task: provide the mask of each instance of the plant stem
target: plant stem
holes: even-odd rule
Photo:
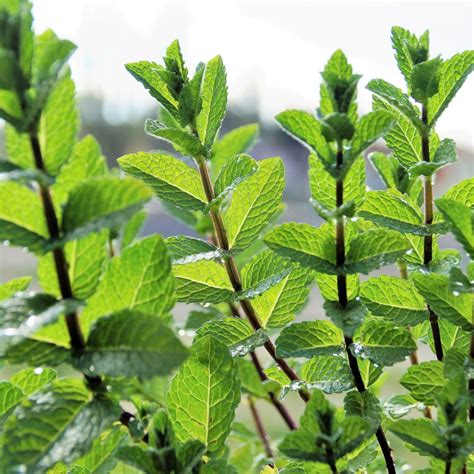
[[[68,271],[67,262],[63,247],[59,247],[52,250],[61,295],[63,299],[69,299],[73,297],[72,289]],[[47,186],[40,184],[40,193],[49,234],[52,240],[58,239],[60,235],[59,225],[51,195]],[[70,338],[71,347],[76,350],[80,350],[84,348],[85,344],[83,335],[81,330],[77,313],[74,311],[65,316],[67,326]],[[30,134],[30,142],[35,162],[36,168],[46,173],[39,140],[37,134]]]
[[[223,250],[229,250],[229,246],[225,228],[222,219],[221,215],[218,211],[211,210],[210,215],[218,245]],[[197,161],[200,174],[207,200],[210,202],[214,199],[215,195],[210,175],[205,159],[200,156]],[[265,348],[272,358],[291,381],[300,381],[295,371],[282,359],[277,356],[275,347],[271,340],[267,340],[264,345]],[[224,260],[224,264],[231,283],[235,292],[242,291],[242,285],[239,272],[232,256],[227,256]],[[250,301],[241,299],[240,304],[246,317],[256,331],[262,328],[257,315]],[[304,390],[300,389],[298,392],[301,398],[306,402],[309,400],[309,394]]]
[[[451,472],[451,461],[449,460],[450,461],[446,461],[445,470],[445,474],[450,474]]]
[[[470,354],[471,364],[474,363],[474,331],[471,331],[470,348]],[[470,379],[469,380],[469,385],[468,387],[471,394],[471,401],[472,399],[472,395],[474,392],[474,376],[471,375]],[[471,403],[469,410],[469,416],[470,420],[474,420],[474,407]]]
[[[269,436],[266,431],[264,427],[259,413],[254,402],[253,398],[249,396],[247,400],[248,400],[249,407],[257,430],[259,436],[262,442],[267,458],[273,458],[273,453],[269,441]]]
[[[431,177],[427,175],[424,182],[424,195],[425,217],[425,224],[429,226],[433,221],[433,185]],[[437,359],[443,361],[443,351],[439,325],[437,316],[428,304],[428,309],[430,317],[430,322]],[[422,157],[424,162],[430,162],[429,136],[428,123],[428,113],[427,106],[423,104],[422,111],[422,121],[424,126],[421,139],[422,143]],[[429,234],[424,237],[424,265],[428,266],[432,260],[433,254],[433,235]]]
[[[331,474],[338,474],[336,463],[336,461],[333,450],[330,445],[326,445],[325,452],[326,450],[326,456],[328,460],[328,464],[331,470]]]
[[[365,392],[366,388],[362,378],[356,357],[352,353],[350,347],[353,342],[351,335],[344,335],[345,347],[351,372],[353,376],[356,388],[361,393]],[[344,216],[339,216],[336,221],[336,263],[338,267],[342,267],[345,262]],[[384,432],[380,425],[376,432],[376,436],[386,463],[387,472],[391,474],[396,474],[392,451],[389,445]],[[337,276],[338,301],[342,308],[346,307],[348,302],[347,287],[347,278],[345,274],[341,274]],[[336,180],[336,207],[342,206],[344,202],[344,194],[343,196],[344,185],[343,178]],[[337,169],[341,169],[343,165],[343,153],[342,144],[339,143],[336,158]]]
[[[269,392],[269,397],[270,401],[281,415],[284,421],[290,430],[296,430],[297,426],[291,416],[282,402],[278,400],[278,399],[273,392]],[[264,371],[259,359],[255,351],[250,351],[249,355],[262,383],[269,380],[267,376]],[[234,317],[241,318],[241,316],[237,308],[234,303],[230,302],[228,304]]]

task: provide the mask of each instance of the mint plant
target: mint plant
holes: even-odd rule
[[[37,282],[41,290],[29,290],[33,277],[22,277],[0,284],[0,359],[8,366],[9,379],[0,381],[0,473],[237,473],[348,473],[407,472],[402,453],[392,453],[393,435],[416,453],[429,458],[430,467],[418,473],[470,472],[474,447],[472,398],[474,241],[474,180],[466,179],[435,200],[435,173],[457,160],[455,142],[437,136],[434,125],[474,67],[472,50],[446,60],[430,58],[428,32],[419,38],[400,27],[391,31],[397,62],[407,82],[407,94],[380,79],[368,82],[374,97],[374,111],[357,116],[357,87],[360,79],[339,49],[333,54],[323,70],[319,107],[314,114],[291,109],[276,116],[280,126],[309,148],[309,180],[312,207],[325,222],[317,228],[305,223],[278,223],[283,210],[284,168],[281,158],[254,159],[248,154],[260,132],[255,123],[219,134],[227,106],[226,70],[219,55],[190,72],[176,39],[168,47],[162,64],[143,60],[125,66],[159,103],[158,118],[145,121],[145,132],[172,145],[176,153],[159,151],[133,153],[117,159],[123,173],[109,169],[93,136],[80,138],[74,83],[67,63],[76,46],[50,32],[34,35],[30,1],[0,0],[0,117],[5,120],[6,159],[0,160],[0,237],[6,245],[20,247],[37,257]],[[155,195],[167,211],[190,228],[190,235],[136,238],[147,215],[143,207]],[[398,381],[407,391],[382,400],[379,393],[385,379],[384,369],[410,357],[411,364]],[[377,152],[368,157],[387,188],[380,191],[367,190],[364,153],[382,136],[392,155]],[[314,319],[294,322],[315,282],[324,300],[323,308],[311,308]],[[266,402],[287,430],[278,444],[268,436],[268,420],[260,409]],[[464,266],[460,250],[440,249],[439,236],[450,232],[470,260]],[[176,300],[190,306],[186,321],[177,323],[173,316]],[[304,412],[299,422],[286,396],[295,391]],[[246,405],[254,430],[236,415],[239,404]],[[397,263],[400,276],[370,274]],[[424,360],[419,344],[429,344],[437,360]],[[342,408],[333,403],[332,394],[345,394]]]

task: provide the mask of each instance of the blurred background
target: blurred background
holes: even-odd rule
[[[353,65],[354,72],[363,74],[359,89],[359,113],[367,113],[371,108],[371,95],[364,87],[370,79],[381,77],[403,88],[403,79],[396,66],[390,42],[390,30],[393,25],[402,26],[420,34],[426,29],[430,29],[432,53],[447,58],[459,51],[473,48],[473,2],[376,2],[222,1],[218,2],[154,0],[35,0],[34,5],[35,28],[38,33],[50,27],[60,36],[74,41],[78,48],[71,61],[72,73],[76,82],[82,119],[82,134],[93,133],[101,144],[110,166],[116,166],[116,158],[131,152],[166,147],[143,132],[144,118],[156,116],[154,101],[123,67],[124,63],[140,60],[160,61],[168,44],[178,37],[189,69],[193,70],[199,61],[205,61],[220,53],[228,70],[229,107],[222,131],[253,122],[261,124],[261,138],[253,150],[255,158],[282,156],[287,175],[285,220],[319,223],[308,199],[306,150],[281,132],[273,120],[275,114],[287,108],[301,108],[311,111],[317,106],[320,77],[319,73],[334,50],[341,47]],[[471,77],[438,123],[439,136],[456,139],[461,163],[447,168],[437,177],[436,192],[438,196],[458,181],[474,174],[473,125],[474,81]],[[34,274],[36,264],[33,257],[18,249],[0,247],[0,283],[15,277]],[[145,234],[157,232],[167,236],[189,231],[167,215],[155,201],[149,208],[150,216],[144,229]],[[319,296],[315,290],[312,302],[303,312],[302,319],[320,317]],[[368,165],[368,185],[380,189],[381,183]],[[0,154],[4,155],[3,130],[0,124]],[[386,396],[399,390],[395,383],[388,385]],[[423,465],[418,458],[412,458],[413,465]],[[269,429],[278,435],[280,425]],[[377,143],[373,148],[383,150],[383,143]],[[404,366],[398,366],[390,376],[401,371]],[[179,314],[189,311],[181,306]]]

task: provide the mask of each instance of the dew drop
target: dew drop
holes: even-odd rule
[[[89,367],[89,371],[91,372],[95,372],[96,369],[94,365],[92,365]]]
[[[34,370],[34,374],[39,375],[43,373],[44,369],[41,367],[36,367]]]
[[[460,292],[456,291],[454,291],[452,292],[453,296],[458,297],[456,296],[460,296]]]

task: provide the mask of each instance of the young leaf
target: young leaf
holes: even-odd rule
[[[246,291],[257,288],[262,285],[265,281],[269,282],[273,279],[276,283],[271,287],[259,295],[254,295],[252,302],[262,327],[280,327],[293,320],[295,314],[305,303],[310,290],[309,286],[313,280],[313,272],[296,266],[288,270],[288,262],[271,250],[264,250],[253,258],[242,270],[241,275],[243,287]],[[277,282],[278,275],[285,275]]]
[[[30,284],[32,279],[31,277],[18,277],[20,278],[13,279],[7,282],[0,285],[0,301],[7,299],[14,295],[15,293],[26,290]]]
[[[27,402],[16,410],[13,416],[6,421],[4,434],[11,442],[3,444],[2,463],[5,468],[13,470],[21,466],[27,466],[27,472],[43,472],[59,461],[70,463],[88,451],[94,439],[119,416],[119,409],[108,398],[94,398],[80,380],[56,380],[49,387],[31,396]]]
[[[425,235],[429,232],[423,222],[423,215],[420,209],[414,204],[409,201],[406,196],[395,190],[389,190],[385,191],[369,191],[366,195],[364,200],[358,211],[360,216],[382,226],[397,230],[404,233],[411,233],[419,235]]]
[[[428,361],[409,367],[406,373],[401,378],[399,383],[409,390],[412,397],[418,401],[428,405],[434,405],[436,396],[441,391],[446,383],[446,380],[443,374],[443,364],[439,361]]]
[[[430,126],[434,126],[439,117],[449,104],[474,68],[474,51],[465,51],[455,55],[451,58],[443,62],[439,72],[440,78],[438,88],[438,92],[429,99],[427,104],[428,114],[428,118]]]
[[[375,269],[385,265],[391,264],[400,258],[409,248],[409,244],[406,238],[397,232],[383,229],[373,229],[365,232],[359,235],[351,241],[347,255],[347,261],[345,268],[347,273],[362,273],[366,274]]]
[[[420,273],[413,276],[413,280],[419,293],[423,296],[427,303],[434,312],[443,316],[443,318],[467,331],[471,331],[473,323],[472,318],[472,303],[470,295],[461,293],[458,294],[450,289],[449,280],[447,276],[433,273],[427,274]]]
[[[0,240],[16,246],[26,247],[33,251],[40,251],[46,244],[49,236],[42,206],[39,196],[25,186],[12,182],[0,184]]]
[[[176,280],[176,296],[178,300],[189,303],[194,302],[214,304],[221,302],[230,300],[234,294],[234,290],[224,267],[219,263],[211,261],[201,260],[199,261],[182,265],[175,265],[172,270]]]
[[[154,191],[161,199],[182,209],[191,210],[198,210],[203,208],[207,203],[201,180],[197,171],[171,155],[139,152],[134,154],[126,155],[117,160],[120,166],[125,172],[142,180],[153,188]]]
[[[421,176],[419,175],[430,176],[447,165],[455,163],[458,159],[455,141],[450,139],[445,139],[440,142],[438,147],[431,162],[426,162],[422,161],[410,166],[409,171],[410,175],[414,177]]]
[[[228,159],[228,160],[221,168],[214,185],[214,189],[216,196],[219,196],[226,192],[232,191],[235,187],[253,174],[258,170],[258,164],[253,158],[245,154],[238,154]]]
[[[366,322],[358,333],[354,336],[354,344],[350,347],[354,355],[363,359],[368,359],[381,366],[389,366],[402,361],[416,350],[416,345],[409,331],[386,321],[373,319]]]
[[[283,257],[288,258],[296,262],[305,267],[313,268],[322,273],[337,274],[335,263],[335,247],[334,236],[329,232],[327,228],[316,228],[308,224],[298,223],[285,223],[275,228],[265,235],[264,240],[266,245]]]
[[[221,56],[217,56],[207,63],[202,83],[201,92],[202,105],[199,114],[196,118],[196,129],[202,144],[209,149],[211,148],[226,112],[227,98],[226,72]]]
[[[101,316],[125,309],[134,309],[145,314],[151,314],[166,319],[169,311],[174,306],[174,297],[173,293],[174,283],[172,275],[170,262],[163,239],[156,235],[141,240],[124,249],[120,255],[110,260],[94,295],[88,300],[87,305],[81,315],[81,327],[86,335],[90,324]]]
[[[428,99],[438,92],[438,89],[440,77],[440,69],[442,62],[439,57],[414,65],[412,71],[410,81],[412,91],[411,94],[415,100],[422,103],[426,103]]]
[[[341,393],[351,389],[354,385],[353,377],[346,359],[344,356],[337,356],[332,355],[328,356],[315,356],[303,365],[301,374],[303,379],[307,385],[307,387],[312,389],[316,388],[328,394],[337,393]]]
[[[114,376],[138,377],[147,378],[158,375],[166,375],[183,362],[187,356],[188,351],[170,329],[164,323],[162,319],[154,315],[147,315],[137,311],[123,310],[121,311],[98,319],[92,327],[85,348],[77,357],[75,363],[77,367],[83,371],[95,374]]]
[[[413,45],[417,43],[417,37],[407,30],[397,26],[391,28],[391,36],[392,46],[395,51],[396,62],[406,81],[409,85],[412,70],[413,68],[413,62],[408,45]]]
[[[178,374],[174,377],[168,393],[167,404],[170,418],[178,441],[184,442],[189,440],[196,439],[204,443],[210,455],[218,455],[224,446],[225,440],[230,432],[235,410],[240,400],[240,385],[238,368],[234,362],[226,346],[211,336],[207,336],[202,338],[193,345],[190,356],[180,368]]]
[[[259,170],[236,188],[233,193],[233,197],[230,205],[223,215],[223,220],[226,230],[230,249],[245,249],[256,239],[278,209],[282,198],[284,186],[284,171],[283,164],[280,158],[270,158],[259,162]]]
[[[383,276],[376,278],[371,278],[360,286],[360,297],[362,302],[373,315],[382,317],[402,326],[407,325],[415,325],[427,320],[428,316],[424,299],[417,291],[415,286],[411,281],[389,276]]]
[[[341,351],[342,347],[343,335],[341,330],[337,328],[329,321],[317,320],[319,321],[309,321],[293,324],[286,327],[282,330],[276,341],[277,355],[282,358],[289,357],[303,357],[310,358],[316,355],[333,355]]]

